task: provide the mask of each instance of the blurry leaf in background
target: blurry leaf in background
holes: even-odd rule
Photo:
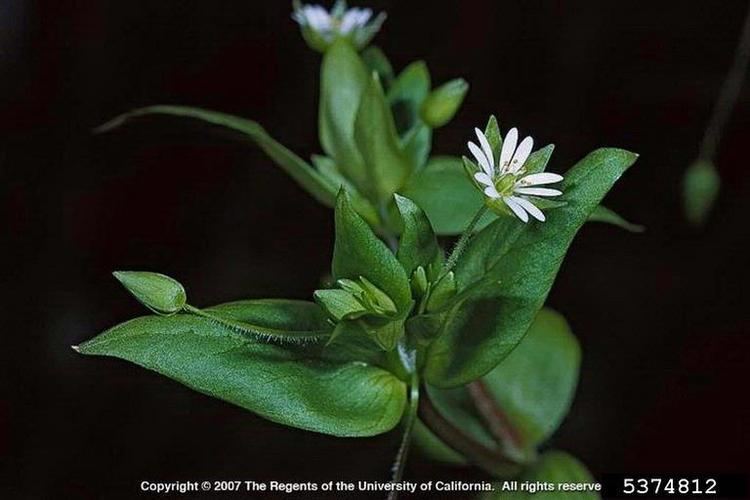
[[[599,222],[613,225],[621,228],[629,232],[638,233],[645,231],[645,227],[642,225],[635,224],[628,221],[614,211],[600,204],[590,215],[588,219],[589,222]]]
[[[685,215],[689,222],[696,226],[702,226],[706,222],[720,189],[720,178],[715,166],[711,161],[698,159],[688,167],[683,180],[683,198]]]
[[[396,78],[388,91],[387,98],[390,105],[393,109],[393,113],[399,136],[403,137],[420,122],[419,111],[422,103],[430,92],[431,84],[430,74],[424,61],[417,61],[407,66]]]
[[[357,53],[350,43],[344,40],[338,40],[325,53],[321,68],[320,100],[319,105],[319,133],[321,145],[326,154],[333,159],[341,172],[365,194],[369,182],[363,161],[354,140],[354,128],[355,120],[362,96],[370,83],[370,74]]]
[[[413,166],[406,153],[402,150],[390,108],[386,101],[382,88],[377,76],[373,75],[361,99],[354,123],[354,136],[356,145],[363,159],[370,187],[381,203],[390,203],[392,195],[404,184],[412,171]]]
[[[365,64],[372,74],[372,72],[376,72],[384,88],[387,92],[391,85],[395,77],[393,67],[385,54],[378,46],[370,46],[361,53],[361,56]]]
[[[581,354],[577,340],[571,332],[565,320],[559,313],[546,308],[541,310],[521,342],[497,367],[480,379],[487,391],[487,395],[496,406],[501,424],[505,426],[507,435],[511,436],[514,442],[505,444],[506,450],[511,450],[519,457],[533,457],[537,448],[556,431],[569,409],[577,386]],[[488,447],[496,447],[495,440],[488,431],[483,417],[478,413],[469,390],[465,387],[445,390],[429,387],[429,395],[442,414],[454,424]],[[441,462],[447,457],[450,462],[455,462],[454,457],[444,451],[449,448],[427,429],[422,429],[416,438],[425,454]]]
[[[197,391],[235,404],[274,422],[307,430],[340,436],[369,436],[388,431],[400,421],[406,402],[406,392],[404,383],[388,372],[360,361],[335,362],[319,359],[298,345],[261,344],[209,318],[181,314],[169,317],[152,316],[137,318],[114,327],[78,347],[81,354],[112,356],[127,360],[176,380]],[[285,303],[284,320],[275,315],[268,317],[268,326],[278,329],[284,325],[294,329],[309,328],[309,315],[303,314],[304,324],[294,325],[296,315],[289,315]]]
[[[564,483],[592,484],[596,481],[585,466],[577,459],[568,453],[557,450],[552,450],[543,454],[535,465],[523,473],[517,480],[521,482],[533,483],[538,482],[559,484]],[[591,491],[538,491],[534,493],[506,491],[502,491],[503,482],[495,484],[496,491],[481,495],[478,500],[531,500],[535,499],[548,500],[596,500],[601,497],[598,493]]]

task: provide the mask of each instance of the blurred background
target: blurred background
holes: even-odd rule
[[[94,2],[9,0],[0,3],[0,249],[4,261],[0,291],[3,308],[0,419],[0,497],[133,499],[141,480],[268,479],[287,480],[386,479],[399,437],[394,433],[370,439],[339,439],[283,428],[118,359],[78,357],[69,347],[144,311],[109,274],[116,269],[158,270],[181,280],[196,306],[252,297],[309,298],[329,264],[332,242],[332,211],[317,204],[254,147],[233,141],[194,123],[163,119],[143,120],[106,136],[92,136],[91,128],[133,107],[159,103],[196,105],[257,119],[277,139],[304,157],[320,151],[316,129],[319,56],[305,47],[286,1],[111,0]],[[472,129],[496,112],[504,130],[516,125],[540,144],[556,143],[550,169],[561,172],[596,146],[620,146],[642,154],[638,162],[607,197],[607,205],[648,229],[638,236],[601,224],[587,224],[573,245],[548,302],[567,316],[584,349],[581,380],[571,413],[549,445],[575,453],[598,475],[614,472],[748,472],[749,416],[747,381],[750,318],[747,300],[750,192],[746,155],[750,125],[750,90],[743,91],[723,137],[717,160],[724,189],[704,231],[685,224],[680,201],[681,174],[693,159],[723,78],[730,65],[747,5],[744,1],[701,2],[551,1],[372,1],[367,4],[390,15],[377,39],[398,70],[415,59],[425,59],[436,83],[461,75],[472,85],[458,117],[435,135],[434,153],[463,154]],[[482,478],[478,472],[434,466],[411,456],[407,479]]]

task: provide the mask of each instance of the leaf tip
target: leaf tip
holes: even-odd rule
[[[72,350],[76,352],[76,353],[80,353],[81,351],[79,346],[77,345],[73,345],[71,346],[70,346]]]

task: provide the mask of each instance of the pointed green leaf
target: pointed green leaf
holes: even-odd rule
[[[159,273],[131,271],[117,271],[113,274],[138,301],[156,313],[163,315],[169,315],[174,314],[182,309],[186,302],[186,294],[182,285],[174,279]]]
[[[370,81],[369,73],[353,47],[345,40],[338,40],[326,52],[322,62],[321,73],[319,113],[319,131],[322,148],[334,161],[346,178],[355,184],[363,193],[367,193],[368,178],[363,161],[354,139],[354,125],[361,99]]]
[[[637,233],[643,232],[646,228],[644,226],[632,223],[628,221],[614,211],[602,205],[598,205],[590,215],[588,219],[589,222],[599,222],[617,226],[627,231]]]
[[[549,212],[547,222],[524,224],[513,218],[501,218],[486,227],[473,238],[455,268],[460,297],[474,301],[459,306],[441,334],[431,346],[427,361],[426,374],[428,381],[437,386],[457,386],[478,378],[493,368],[520,342],[547,296],[562,261],[576,233],[612,186],[636,159],[638,155],[624,150],[606,148],[594,151],[583,159],[567,173],[561,187],[566,205]],[[492,328],[478,324],[480,314],[493,324]],[[489,300],[475,301],[480,298]]]
[[[298,346],[284,346],[258,343],[210,319],[181,314],[169,317],[142,317],[120,324],[78,347],[82,354],[113,356],[127,360],[176,380],[197,391],[230,402],[277,423],[312,431],[341,436],[369,436],[388,431],[398,423],[405,407],[406,397],[405,384],[387,372],[363,362],[340,362],[326,361]]]
[[[426,268],[431,264],[435,266],[439,264],[443,256],[435,235],[425,213],[413,202],[407,198],[395,194],[395,200],[402,219],[403,226],[397,256],[397,257],[409,277],[419,265]]]
[[[385,100],[381,86],[374,74],[369,85],[363,94],[360,106],[356,116],[354,133],[356,144],[363,157],[371,183],[379,200],[389,202],[391,197],[405,182],[412,170],[412,165],[408,157],[401,147],[396,131],[390,109]]]
[[[425,211],[436,233],[442,235],[459,234],[465,229],[478,210],[484,205],[483,196],[469,178],[463,168],[461,159],[454,157],[433,157],[423,169],[412,176],[406,187],[399,191],[402,195],[412,200]],[[479,228],[483,227],[495,218],[492,214],[488,214],[480,221]]]
[[[336,289],[330,289],[326,290],[315,290],[314,297],[316,301],[331,317],[337,321],[344,319],[354,319],[367,313],[367,309],[350,293],[344,290]]]
[[[701,226],[705,223],[719,193],[721,180],[715,166],[711,161],[699,159],[690,165],[685,173],[683,180],[683,198],[685,214],[689,222],[696,226]]]
[[[389,296],[401,313],[408,311],[412,305],[411,293],[407,276],[395,256],[381,240],[377,238],[371,229],[353,209],[346,193],[342,191],[338,196],[335,217],[336,236],[332,266],[334,280],[345,279],[357,280],[364,277]]]
[[[276,141],[256,122],[227,114],[193,107],[165,105],[156,105],[137,109],[121,115],[98,127],[95,132],[100,133],[107,132],[120,126],[130,119],[152,115],[165,115],[191,118],[201,120],[212,125],[223,127],[241,133],[243,138],[248,139],[259,147],[279,166],[302,187],[320,202],[328,206],[333,206],[335,199],[337,188],[330,183],[305,161]]]
[[[358,213],[374,228],[380,227],[381,223],[377,210],[369,200],[363,196],[355,186],[346,178],[342,174],[332,159],[324,156],[313,155],[312,160],[315,167],[320,174],[328,181],[331,186],[335,187],[337,193],[342,187],[349,193],[353,205]]]

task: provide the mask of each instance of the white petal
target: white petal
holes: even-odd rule
[[[563,180],[563,176],[557,174],[544,172],[544,173],[531,174],[520,179],[519,184],[525,186],[536,185],[540,185],[554,183],[559,182]]]
[[[488,175],[493,176],[494,171],[489,160],[481,149],[477,145],[472,142],[468,142],[468,147],[471,152],[481,167]]]
[[[545,217],[541,210],[532,203],[526,199],[519,197],[509,197],[509,199],[520,205],[520,206],[536,219],[542,222],[545,222]]]
[[[490,186],[494,186],[494,184],[491,177],[484,172],[478,172],[474,174],[474,177],[478,182],[483,184],[489,187]]]
[[[558,196],[562,194],[560,190],[545,188],[537,188],[531,187],[529,188],[518,188],[514,189],[514,192],[519,194],[539,196]]]
[[[479,129],[475,127],[475,132],[481,145],[484,152],[492,168],[491,174],[494,173],[494,156],[490,145],[484,133]]]
[[[510,129],[504,140],[500,156],[499,167],[501,173],[507,172],[512,158],[516,148],[518,137],[518,131],[516,127]]]
[[[522,141],[516,150],[511,161],[510,166],[511,164],[510,171],[515,173],[520,170],[527,160],[532,150],[533,146],[533,139],[529,136]]]
[[[495,189],[494,185],[488,187],[484,189],[484,194],[489,197],[495,199],[500,198],[500,195],[496,188]]]
[[[529,222],[528,221],[528,215],[516,200],[519,198],[507,197],[502,199],[506,204],[514,213],[517,217],[525,223]]]

